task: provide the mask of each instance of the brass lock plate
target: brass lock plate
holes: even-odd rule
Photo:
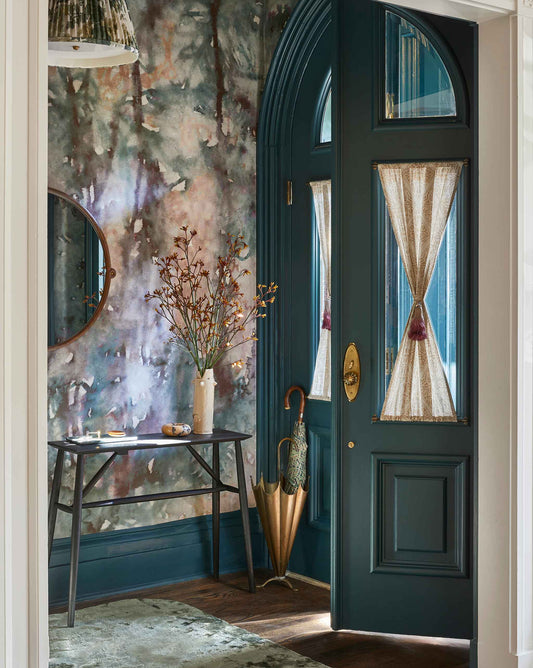
[[[352,342],[347,347],[344,360],[343,375],[343,383],[345,392],[349,402],[353,402],[356,398],[359,391],[361,374],[360,369],[360,360],[358,351],[356,345]]]

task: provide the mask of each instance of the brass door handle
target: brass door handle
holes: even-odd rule
[[[350,343],[346,350],[343,369],[343,381],[344,389],[349,402],[353,402],[357,396],[359,390],[361,375],[359,354],[355,343]]]
[[[346,372],[344,375],[343,381],[345,386],[352,386],[358,383],[358,377],[356,373],[352,372]]]

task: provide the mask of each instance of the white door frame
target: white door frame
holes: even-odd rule
[[[2,313],[0,336],[0,519],[0,665],[10,668],[47,667],[47,551],[46,547],[47,449],[46,440],[47,350],[46,301],[47,258],[46,235],[47,150],[47,0],[0,0],[0,309]]]
[[[480,131],[479,358],[478,623],[479,668],[533,668],[533,410],[533,187],[533,127],[533,0],[396,0],[397,5],[480,22]],[[9,668],[45,668],[47,664],[47,543],[46,528],[47,475],[46,418],[46,361],[47,357],[46,298],[47,78],[46,58],[47,0],[0,0],[0,308],[3,312],[0,333],[0,567],[0,664]]]

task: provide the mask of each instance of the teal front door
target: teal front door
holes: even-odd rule
[[[309,448],[308,453],[309,495],[306,510],[301,521],[290,561],[290,570],[323,582],[330,582],[331,468],[331,397],[312,392],[325,305],[321,291],[323,269],[318,228],[310,183],[331,180],[332,165],[331,116],[331,86],[332,32],[329,24],[317,40],[300,82],[292,118],[289,151],[287,222],[290,230],[287,271],[283,283],[284,293],[282,298],[287,308],[284,329],[287,345],[286,365],[291,384],[297,384],[303,388],[307,396],[305,416]],[[294,410],[298,405],[298,398],[293,396],[292,401]],[[292,423],[297,415],[293,409]]]
[[[335,444],[333,624],[336,628],[460,638],[474,638],[474,505],[476,422],[475,244],[476,240],[476,28],[470,24],[403,10],[367,0],[338,0],[334,5],[334,27],[337,52],[333,73],[336,161],[333,179],[333,393]],[[345,349],[353,341],[360,356],[360,373],[343,367]],[[344,390],[360,384],[356,399],[350,402]]]

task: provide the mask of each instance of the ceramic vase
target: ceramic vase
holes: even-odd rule
[[[214,398],[215,387],[216,383],[214,379],[213,369],[207,369],[202,376],[197,371],[197,377],[193,380],[194,388],[193,415],[193,433],[198,434],[211,434],[213,430]]]

